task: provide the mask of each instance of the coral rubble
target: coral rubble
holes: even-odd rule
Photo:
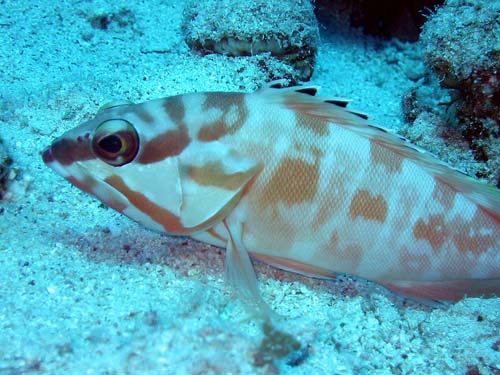
[[[242,2],[231,0],[209,0],[205,1],[190,1],[185,10],[183,27],[186,43],[193,49],[205,54],[215,53],[231,56],[251,56],[267,53],[294,68],[294,75],[291,79],[308,80],[313,72],[319,40],[317,22],[313,11],[313,7],[309,0],[298,0],[276,1],[255,0]]]

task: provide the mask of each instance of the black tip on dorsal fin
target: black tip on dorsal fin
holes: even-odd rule
[[[306,94],[311,96],[315,96],[318,90],[318,88],[316,87],[302,87],[304,88],[299,88],[295,90],[297,92]]]
[[[282,89],[288,92],[292,92],[309,95],[314,97],[317,93],[320,88],[319,86],[290,86],[286,85],[287,81],[283,79],[279,80],[273,81],[263,86],[261,89]],[[345,109],[350,102],[350,100],[335,98],[321,100],[324,98],[317,98],[328,104],[332,104]],[[369,118],[367,114],[355,111],[349,111],[348,112],[366,121]]]
[[[337,99],[332,99],[330,100],[325,100],[324,102],[331,104],[333,104],[341,107],[344,108],[348,105],[349,101],[345,100]]]
[[[284,80],[279,80],[274,82],[273,82],[268,86],[269,88],[280,89],[284,87]]]
[[[373,126],[375,125],[368,124],[367,126],[378,131],[385,133],[389,133],[390,132],[386,129],[378,126]],[[405,138],[399,136],[399,138],[406,141],[406,139],[403,139]],[[393,135],[397,136],[399,135],[395,134]]]
[[[348,111],[348,112],[361,118],[362,119],[366,120],[370,117],[368,115],[363,113],[351,111]]]

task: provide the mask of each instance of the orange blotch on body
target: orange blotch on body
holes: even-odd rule
[[[360,217],[366,220],[372,220],[384,223],[387,217],[387,212],[388,210],[387,203],[381,194],[374,196],[367,190],[361,189],[363,190],[357,190],[350,204],[349,210],[349,214],[352,219]]]
[[[435,252],[438,252],[443,245],[450,234],[450,232],[445,222],[442,214],[437,215],[431,215],[427,221],[421,218],[417,220],[413,230],[413,234],[416,239],[422,239],[427,241]]]
[[[485,209],[478,208],[470,222],[464,224],[462,230],[457,232],[453,237],[453,241],[460,252],[471,252],[478,255],[495,248],[498,249],[500,245],[500,232],[488,213]]]
[[[386,168],[388,172],[392,173],[396,173],[401,171],[402,167],[403,158],[389,149],[380,145],[374,141],[370,141],[370,152],[371,160],[376,164],[382,165]]]
[[[299,112],[295,113],[296,123],[298,127],[311,130],[315,135],[322,136],[328,136],[330,131],[329,125],[326,121],[313,117],[305,115]]]
[[[263,190],[260,200],[261,206],[265,206],[273,205],[279,202],[283,202],[290,206],[294,204],[299,204],[304,202],[313,200],[317,192],[319,179],[319,163],[317,159],[314,164],[310,164],[302,160],[285,157],[274,172],[269,182]]]
[[[454,201],[456,194],[457,193],[447,185],[442,183],[440,179],[436,178],[435,181],[435,185],[432,194],[432,198],[437,202],[443,205],[444,209],[449,210],[453,207]]]

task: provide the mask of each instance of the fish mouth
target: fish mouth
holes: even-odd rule
[[[64,141],[56,141],[42,151],[41,155],[44,163],[55,172],[64,178],[78,188],[102,201],[102,202],[120,212],[129,206],[128,199],[118,190],[103,179],[90,173],[87,167],[81,161],[73,159],[71,154],[67,155],[68,148],[66,147],[71,143]]]
[[[56,160],[55,159],[52,152],[52,148],[53,147],[49,146],[42,151],[42,156],[43,162],[47,165],[51,164],[52,163]]]
[[[58,174],[68,179],[69,175],[67,168],[66,168],[60,163],[58,159],[54,153],[54,143],[46,148],[42,151],[42,159],[45,165],[52,169]]]
[[[52,169],[57,173],[61,175],[66,177],[66,174],[59,162],[54,154],[53,145],[50,145],[43,150],[41,155],[43,161],[46,166]]]
[[[72,159],[71,155],[64,155],[68,148],[64,148],[65,142],[56,141],[42,151],[41,156],[44,164],[55,172],[83,190],[87,191],[83,185],[78,180],[82,180],[81,176],[84,176],[88,174],[79,164]]]

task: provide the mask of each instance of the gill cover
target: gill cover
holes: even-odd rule
[[[194,228],[205,229],[225,217],[237,203],[244,188],[260,170],[261,166],[255,161],[246,157],[228,146],[216,141],[205,143],[198,142],[190,145],[179,157],[179,175],[181,191],[180,213],[181,221],[186,228]]]
[[[151,221],[158,223],[170,234],[187,234],[208,228],[226,216],[238,201],[240,194],[245,186],[260,169],[258,163],[246,157],[229,146],[216,141],[208,142],[192,141],[177,155],[147,163],[141,162],[141,153],[150,153],[148,140],[141,139],[140,133],[148,125],[128,119],[115,118],[110,111],[110,117],[99,124],[95,129],[92,139],[92,149],[98,159],[106,164],[110,170],[107,178],[102,179],[121,193],[129,200],[131,207],[122,211],[125,215],[142,224],[156,229],[154,225],[147,225]],[[92,165],[88,165],[88,173],[92,174]]]

